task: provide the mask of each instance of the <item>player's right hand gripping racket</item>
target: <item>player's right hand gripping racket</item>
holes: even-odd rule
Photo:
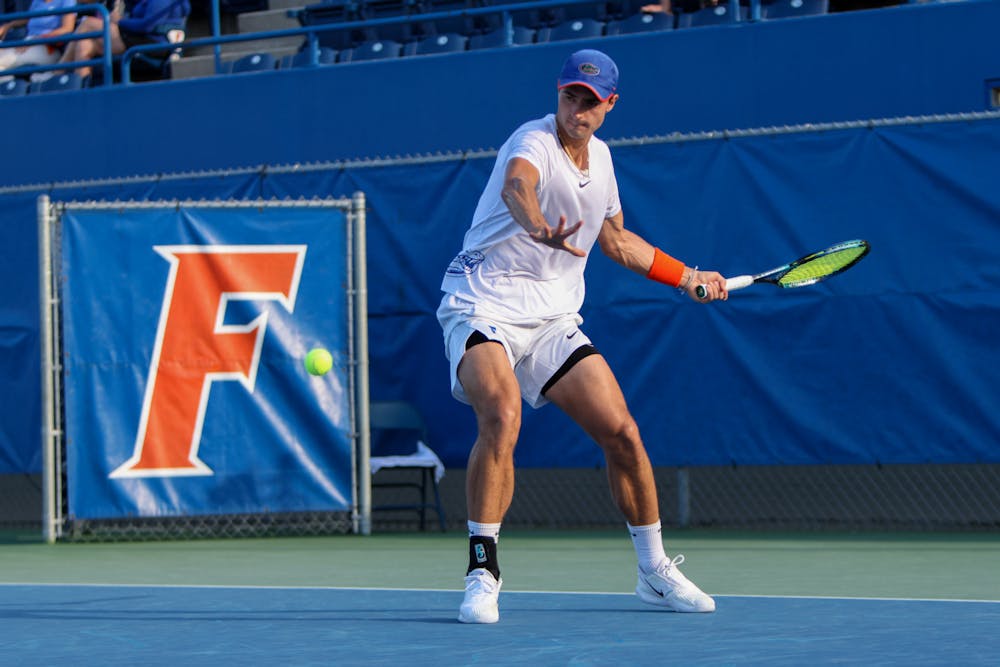
[[[794,288],[813,284],[849,269],[861,260],[870,250],[870,244],[864,240],[853,240],[834,245],[824,250],[810,254],[791,263],[760,274],[735,276],[726,280],[727,291],[739,290],[759,282],[768,282],[783,288]],[[708,294],[705,285],[699,285],[696,289],[696,295],[702,299]]]

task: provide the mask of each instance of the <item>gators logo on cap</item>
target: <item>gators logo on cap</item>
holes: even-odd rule
[[[580,72],[586,75],[595,76],[600,74],[600,68],[592,63],[581,63],[578,68]]]

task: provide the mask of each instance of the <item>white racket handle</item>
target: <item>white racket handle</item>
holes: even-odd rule
[[[741,275],[728,278],[725,282],[727,291],[732,291],[742,289],[751,285],[754,281],[754,277],[750,275]],[[704,299],[707,295],[707,289],[705,285],[699,285],[696,289],[696,295],[700,299]]]

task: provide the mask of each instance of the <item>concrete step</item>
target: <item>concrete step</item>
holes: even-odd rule
[[[298,21],[287,16],[288,9],[303,7],[313,3],[306,0],[270,0],[268,10],[234,15],[223,15],[221,29],[222,35],[243,34],[302,27]],[[304,35],[272,39],[251,41],[222,45],[222,60],[231,61],[248,54],[266,52],[278,58],[298,52],[304,42]],[[172,65],[172,78],[178,79],[215,76],[214,47],[206,46],[187,50],[182,58]],[[208,16],[188,21],[187,40],[211,37],[211,25]]]
[[[298,36],[294,36],[269,39],[251,40],[220,45],[223,57],[228,58],[233,54],[241,54],[257,52],[264,52],[273,53],[290,51],[297,52],[305,42],[305,35]],[[214,46],[207,45],[187,49],[182,60],[187,58],[214,54]]]
[[[286,9],[273,9],[265,11],[247,13],[239,15],[237,19],[237,31],[242,34],[247,33],[298,28],[302,26],[298,20],[288,17]]]
[[[280,10],[285,11],[289,9],[301,8],[313,4],[318,4],[319,0],[315,2],[307,0],[270,0],[268,4],[270,10]]]
[[[305,42],[305,35],[292,35],[294,36],[269,39],[253,40],[224,45],[223,44],[222,53],[245,52],[243,53],[262,52],[275,53],[280,50],[290,50],[293,52],[297,51]]]
[[[180,59],[172,64],[172,80],[184,79],[197,78],[216,75],[214,55],[210,54],[189,56]],[[299,50],[297,46],[293,48],[286,47],[235,51],[224,51],[222,57],[223,61],[232,61],[249,54],[265,52],[273,55],[278,59],[286,55],[292,55]]]

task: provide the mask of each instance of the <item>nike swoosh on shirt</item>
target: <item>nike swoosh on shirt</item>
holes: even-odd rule
[[[575,331],[572,333],[567,335],[566,338],[568,339],[572,339],[578,332],[579,331]]]

